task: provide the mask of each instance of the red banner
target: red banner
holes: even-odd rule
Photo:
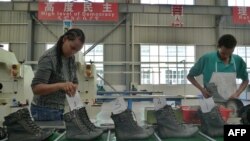
[[[183,15],[183,6],[181,5],[172,5],[171,10],[171,12],[173,16],[178,15]]]
[[[183,25],[182,19],[183,13],[183,6],[181,5],[172,5],[171,8],[171,13],[173,17],[174,15],[174,21],[172,22],[172,26],[175,27],[182,27]]]
[[[249,24],[250,22],[250,7],[233,7],[233,23],[236,24]]]
[[[63,2],[39,2],[38,9],[38,19],[41,20],[49,20],[60,21],[64,20],[81,21],[118,21],[118,4],[116,3],[97,3],[87,2],[81,3],[67,2],[69,3]]]

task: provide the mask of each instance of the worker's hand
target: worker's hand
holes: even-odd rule
[[[204,88],[200,90],[202,91],[201,92],[204,97],[207,98],[211,97],[211,94]]]
[[[239,96],[239,94],[235,92],[235,93],[230,96],[229,99],[237,99]]]
[[[73,84],[72,82],[65,82],[63,86],[63,90],[67,93],[66,94],[70,96],[74,96],[76,92],[77,88],[77,84]]]

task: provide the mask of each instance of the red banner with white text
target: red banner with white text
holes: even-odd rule
[[[233,23],[236,24],[250,24],[250,7],[233,7]]]
[[[80,21],[114,21],[114,22],[118,21],[118,4],[116,3],[98,3],[86,2],[82,3],[66,2],[39,2],[38,7],[38,19],[41,20],[48,20],[61,21],[65,20]]]

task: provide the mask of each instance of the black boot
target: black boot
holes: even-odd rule
[[[92,130],[98,132],[103,132],[104,130],[98,127],[97,127],[91,122],[87,113],[87,111],[85,107],[83,107],[79,109],[78,112],[79,116],[83,123],[85,123],[86,126]]]
[[[25,109],[21,109],[16,112],[9,115],[5,117],[4,126],[7,126],[8,140],[9,141],[41,141],[46,139],[50,136],[52,135],[53,131],[51,130],[45,130],[41,129],[38,125],[36,125],[34,121],[31,120],[30,114],[27,108],[23,108]]]
[[[211,95],[213,99],[216,103],[223,103],[227,101],[218,93],[217,85],[216,87],[215,83],[207,83],[209,84],[205,85],[205,87],[207,90]]]
[[[201,131],[209,136],[214,137],[219,136],[223,136],[224,132],[224,128],[225,122],[222,117],[220,113],[219,108],[218,106],[215,106],[210,112],[206,113],[202,113],[201,110],[198,110],[198,114],[201,120]]]
[[[249,104],[245,106],[244,105],[241,109],[240,107],[239,113],[241,114],[239,114],[241,118],[241,123],[245,125],[250,125],[250,104]]]
[[[114,122],[115,126],[115,133],[117,140],[137,140],[149,138],[154,132],[153,128],[149,127],[150,128],[145,128],[138,126],[137,122],[134,119],[132,113],[132,111],[127,109],[123,112],[118,114],[112,114],[111,117]]]
[[[98,137],[102,134],[102,131],[99,131],[93,130],[86,125],[80,118],[79,113],[78,115],[78,110],[75,109],[75,110],[69,112],[65,114],[64,115],[64,119],[66,126],[66,137],[67,139],[82,140],[92,140]]]
[[[0,127],[0,141],[5,140],[7,140],[7,134],[4,128]]]
[[[188,137],[192,136],[198,132],[198,127],[190,125],[186,125],[181,123],[177,120],[173,110],[171,106],[170,105],[166,105],[166,106],[156,111],[155,115],[156,113],[157,125],[158,125],[157,130],[158,133],[161,138],[178,137]]]

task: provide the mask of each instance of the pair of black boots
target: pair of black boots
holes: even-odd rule
[[[186,125],[182,124],[177,120],[173,110],[171,106],[167,105],[166,106],[156,111],[155,114],[157,120],[157,124],[156,131],[160,137],[161,138],[182,137],[188,137],[192,136],[196,133],[197,133],[198,129],[197,127],[190,125]],[[127,109],[123,112],[118,114],[112,114],[111,117],[113,119],[115,126],[115,134],[117,139],[120,140],[142,140],[150,137],[154,132],[154,131],[153,127],[140,127],[135,120],[134,120],[132,111]]]
[[[3,124],[7,129],[8,141],[41,141],[45,140],[51,136],[53,134],[53,130],[49,129],[42,129],[33,121],[27,108],[24,108],[12,113],[5,117],[5,120]]]
[[[157,111],[156,110],[157,125],[158,123],[157,131],[159,135],[161,138],[178,137],[189,137],[194,135],[200,128],[201,132],[202,132],[211,137],[216,137],[225,135],[224,134],[224,126],[226,123],[222,117],[221,113],[219,109],[219,106],[215,106],[211,111],[206,113],[202,113],[201,109],[198,110],[198,115],[201,121],[201,126],[200,124],[199,128],[196,126],[185,124],[180,124],[176,118],[172,109],[171,106],[167,105],[165,107]]]
[[[33,121],[27,108],[23,108],[5,117],[4,126],[7,127],[8,139],[8,141],[42,141],[46,140],[52,135],[54,131],[51,129],[42,129]],[[64,119],[66,127],[66,139],[81,140],[92,140],[98,137],[103,133],[102,129],[97,127],[91,122],[89,118],[86,110],[84,106],[83,108],[77,109],[76,109],[65,114],[64,115]]]
[[[66,137],[67,139],[76,140],[92,140],[97,138],[103,134],[104,130],[100,128],[95,126],[90,120],[89,118],[86,110],[85,107],[83,107],[79,109],[75,109],[65,114],[64,115],[64,119],[66,127]]]

